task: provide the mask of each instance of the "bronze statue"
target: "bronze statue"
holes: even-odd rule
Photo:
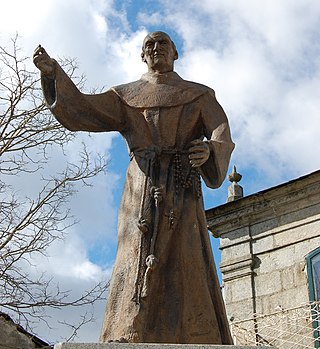
[[[215,97],[214,91],[206,86],[184,80],[173,71],[174,60],[178,58],[176,47],[168,35],[162,32],[153,32],[144,39],[141,55],[149,70],[140,80],[112,88],[105,93],[93,95],[82,94],[54,59],[53,60],[40,45],[34,52],[34,63],[41,70],[43,92],[48,106],[57,119],[69,130],[98,132],[119,131],[127,142],[130,158],[118,219],[118,249],[112,277],[104,322],[100,338],[102,342],[115,341],[138,342],[233,344],[217,277],[208,234],[201,190],[200,175],[209,188],[218,188],[225,177],[231,153],[234,147],[225,113]]]

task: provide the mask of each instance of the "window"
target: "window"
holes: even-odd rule
[[[320,306],[320,251],[320,247],[319,247],[307,255],[306,260],[307,265],[308,281],[309,293],[309,297],[311,304],[311,312],[313,321],[312,323],[314,331],[313,332],[315,340],[315,348],[320,348],[320,343],[319,339],[320,335],[319,325],[320,319],[319,320]]]
[[[320,301],[320,247],[310,253],[306,258],[307,266],[308,277],[309,293],[309,297],[311,302],[314,301]]]

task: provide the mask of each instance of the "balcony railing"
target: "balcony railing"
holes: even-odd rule
[[[320,302],[313,302],[289,309],[280,309],[271,314],[265,315],[260,315],[256,314],[253,318],[244,320],[231,322],[231,328],[234,339],[235,345],[269,346],[273,346],[279,349],[295,349],[320,348]]]

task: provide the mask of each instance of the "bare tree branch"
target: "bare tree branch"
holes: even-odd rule
[[[32,266],[32,255],[46,255],[48,247],[57,239],[63,239],[68,228],[77,222],[68,209],[68,201],[80,185],[90,185],[90,179],[106,170],[107,162],[102,156],[89,154],[84,143],[77,163],[66,163],[65,168],[58,173],[45,175],[44,169],[48,163],[50,151],[56,146],[63,155],[64,148],[77,136],[61,126],[46,108],[39,86],[39,74],[27,69],[28,58],[22,57],[18,44],[18,36],[12,39],[10,48],[0,47],[0,219],[0,310],[5,310],[31,328],[34,320],[47,322],[46,308],[75,307],[89,305],[102,298],[108,286],[105,282],[100,282],[75,299],[70,299],[70,291],[61,289],[50,276],[44,275],[32,276],[26,269],[26,265]],[[25,194],[14,187],[10,178],[22,176],[28,180],[28,176],[39,175],[39,181],[42,185],[36,194]],[[93,314],[85,313],[77,324],[65,324],[73,331],[69,339],[76,337],[80,327],[92,320]],[[69,74],[75,76],[77,69],[76,61],[72,59],[63,59],[62,64]],[[84,82],[84,76],[78,76],[77,81],[81,86]]]

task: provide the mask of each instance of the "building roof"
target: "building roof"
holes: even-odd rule
[[[311,173],[281,184],[258,192],[244,197],[235,201],[232,201],[216,207],[206,210],[206,215],[209,229],[215,237],[219,237],[222,231],[227,232],[235,225],[248,224],[248,220],[252,221],[261,217],[261,215],[266,215],[269,211],[271,215],[278,208],[288,207],[293,205],[303,198],[308,197],[310,205],[315,201],[320,201],[320,170]]]
[[[36,335],[32,334],[24,329],[21,325],[15,323],[9,315],[5,313],[1,312],[0,313],[0,317],[4,319],[5,321],[10,323],[11,324],[16,327],[17,331],[21,333],[30,338],[35,345],[35,348],[45,348],[43,347],[49,348],[53,348],[49,344],[38,337]]]

